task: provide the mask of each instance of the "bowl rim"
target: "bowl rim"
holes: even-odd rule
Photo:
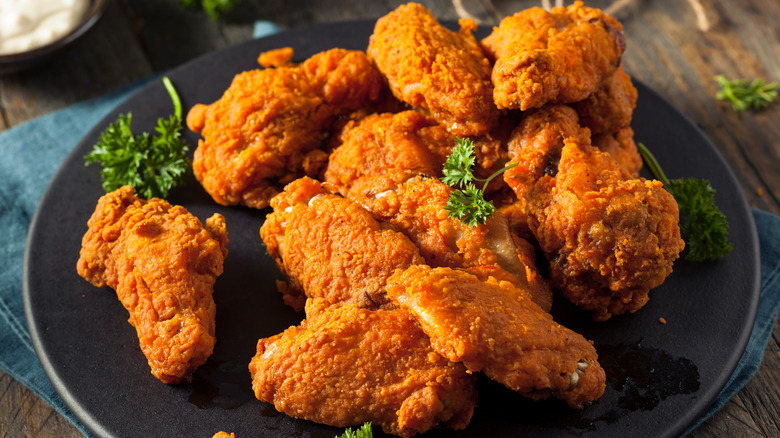
[[[4,54],[0,54],[0,65],[5,64],[11,64],[25,62],[48,55],[72,43],[93,27],[102,15],[107,5],[108,0],[91,0],[90,4],[81,22],[68,33],[53,41],[45,45],[37,47],[33,49],[22,52]]]

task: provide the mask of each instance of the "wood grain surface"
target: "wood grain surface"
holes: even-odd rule
[[[780,81],[780,2],[755,0],[671,0],[591,1],[585,4],[606,9],[616,3],[622,6],[613,14],[623,22],[628,47],[624,58],[627,71],[662,95],[695,122],[714,143],[734,171],[750,205],[780,215],[780,102],[761,112],[735,113],[728,104],[714,99],[718,87],[713,77],[721,73],[730,78],[759,77]],[[395,1],[245,0],[223,21],[215,22],[201,13],[182,9],[175,0],[113,0],[99,23],[76,45],[35,69],[0,77],[0,131],[45,114],[125,86],[156,72],[163,72],[193,58],[251,38],[254,20],[269,20],[286,29],[317,23],[380,17],[404,2]],[[720,411],[689,436],[694,437],[780,437],[780,325],[776,325],[757,376]],[[0,437],[76,437],[81,435],[71,424],[15,380],[0,372]],[[457,20],[456,2],[484,25],[495,26],[502,17],[521,9],[542,4],[538,1],[500,0],[421,0],[440,20]],[[692,3],[701,4],[705,23],[700,22]]]

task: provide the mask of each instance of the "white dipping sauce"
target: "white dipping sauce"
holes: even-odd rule
[[[9,54],[23,52],[48,44],[67,34],[80,24],[91,0],[0,0],[0,54]]]

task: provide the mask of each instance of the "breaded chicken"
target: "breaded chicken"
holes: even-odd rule
[[[440,424],[451,429],[464,429],[470,421],[476,402],[475,376],[468,373],[462,364],[451,362],[434,351],[427,336],[421,330],[408,311],[402,308],[371,310],[347,304],[326,307],[310,315],[298,326],[291,327],[282,333],[259,341],[256,355],[249,365],[253,389],[258,399],[271,403],[280,411],[292,416],[340,427],[359,425],[367,421],[379,426],[387,433],[407,438],[422,433]]]
[[[591,146],[589,129],[578,126],[576,112],[568,106],[559,105],[545,107],[527,116],[515,132],[516,138],[510,141],[510,157],[520,165],[504,173],[505,180],[526,203],[529,227],[550,262],[551,281],[554,287],[560,288],[568,299],[581,308],[592,311],[594,320],[603,321],[614,315],[636,311],[647,302],[649,291],[662,283],[672,271],[672,265],[685,245],[680,237],[678,207],[675,200],[658,181],[635,177],[618,164],[612,156]]]
[[[443,266],[452,268],[471,269],[481,277],[492,276],[512,281],[529,292],[533,300],[549,312],[552,304],[552,293],[546,281],[537,272],[533,248],[529,243],[511,233],[507,219],[500,214],[496,214],[483,225],[469,226],[457,219],[448,216],[448,211],[444,209],[452,192],[451,188],[437,179],[418,176],[402,184],[395,190],[384,192],[365,200],[365,207],[379,220],[391,224],[418,246],[426,264],[435,267]]]
[[[573,108],[577,111],[581,125],[590,129],[592,135],[607,133],[616,133],[622,129],[629,127],[632,119],[633,112],[636,107],[638,92],[634,86],[630,76],[624,71],[622,63],[616,71],[602,82],[601,86],[584,100],[572,104]]]
[[[492,76],[495,103],[499,109],[527,109],[538,108],[547,103],[570,103],[583,100],[598,89],[604,79],[610,76],[620,64],[625,45],[622,26],[617,20],[597,9],[585,7],[580,0],[565,8],[555,8],[550,12],[538,7],[527,9],[505,18],[491,34],[480,42],[482,49],[493,63]]]
[[[165,383],[172,384],[190,379],[193,371],[205,362],[212,353],[215,341],[215,304],[212,297],[213,287],[217,277],[222,273],[228,239],[223,216],[216,214],[206,220],[205,226],[184,208],[156,198],[145,201],[134,195],[132,186],[125,186],[100,198],[95,211],[88,222],[89,229],[84,236],[77,268],[79,275],[98,287],[107,286],[113,288],[130,315],[129,321],[136,329],[142,351],[146,355],[153,375]]]
[[[592,344],[579,334],[556,323],[551,316],[532,301],[524,291],[515,287],[512,283],[490,279],[483,281],[468,273],[448,268],[433,268],[420,264],[398,272],[388,279],[388,295],[413,313],[436,351],[454,362],[462,362],[471,372],[480,372],[529,398],[538,399],[553,396],[566,401],[571,407],[581,408],[599,398],[605,390],[605,373],[597,361],[597,354]]]
[[[617,162],[622,167],[630,174],[637,178],[643,166],[643,162],[634,139],[634,130],[630,127],[625,127],[614,133],[607,132],[599,134],[593,135],[591,139],[592,145],[602,151],[610,154]]]
[[[275,211],[268,215],[260,230],[260,234],[268,252],[288,279],[289,287],[284,292],[284,302],[300,311],[307,298],[322,298],[331,304],[353,303],[366,307],[378,307],[387,302],[384,291],[386,279],[397,269],[424,262],[417,247],[404,235],[377,222],[366,209],[353,201],[327,192],[319,181],[305,177],[291,183],[270,202]]]
[[[341,144],[330,155],[328,166],[324,174],[324,180],[335,187],[341,194],[359,201],[377,191],[392,190],[410,178],[419,174],[434,176],[441,176],[443,165],[455,142],[455,137],[440,124],[416,111],[405,111],[397,114],[386,113],[369,115],[357,121],[350,122],[341,135]]]
[[[363,52],[333,49],[315,55],[299,65],[285,65],[277,68],[254,70],[238,74],[220,99],[209,105],[198,104],[191,109],[187,117],[188,128],[204,136],[194,154],[193,169],[196,177],[216,202],[225,205],[241,204],[258,209],[267,207],[271,198],[288,182],[305,175],[316,176],[322,171],[327,160],[327,153],[320,148],[328,133],[328,128],[337,116],[358,110],[381,98],[385,89],[384,80]]]
[[[405,111],[397,113],[371,114],[359,119],[349,121],[341,131],[340,142],[330,155],[328,165],[323,178],[341,193],[360,202],[378,193],[395,189],[406,180],[418,175],[441,177],[444,163],[456,143],[457,136],[448,131],[443,125],[417,111]],[[475,175],[480,178],[486,178],[507,163],[506,142],[514,125],[510,119],[503,120],[491,133],[472,138],[475,148]],[[487,189],[487,193],[493,193],[505,186],[499,178],[493,180]]]
[[[451,31],[440,24],[425,7],[415,3],[409,3],[399,7],[377,21],[366,52],[387,79],[391,90],[395,96],[413,107],[423,109],[457,135],[480,135],[492,130],[499,117],[499,112],[493,103],[493,89],[490,79],[490,64],[481,51],[472,33],[477,27],[472,20],[462,19],[458,33]]]

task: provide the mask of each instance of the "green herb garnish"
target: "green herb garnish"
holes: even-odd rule
[[[442,181],[453,188],[452,192],[444,209],[448,211],[448,216],[457,219],[470,226],[485,223],[495,210],[494,204],[484,198],[484,191],[491,180],[508,169],[518,165],[514,163],[494,173],[486,179],[476,178],[473,173],[473,168],[475,163],[474,144],[470,139],[456,138],[456,144],[444,165]],[[475,181],[484,183],[482,189],[476,188]]]
[[[663,183],[665,189],[672,194],[679,206],[681,235],[686,244],[685,253],[685,260],[699,261],[724,257],[731,251],[733,245],[727,242],[728,234],[728,224],[726,218],[715,204],[714,197],[715,191],[708,180],[691,178],[668,179],[653,155],[642,143],[638,143],[639,152],[655,177]]]
[[[214,20],[218,20],[231,11],[238,2],[240,0],[179,0],[179,3],[183,6],[192,9],[199,10],[203,10],[208,16]]]
[[[743,111],[748,109],[759,110],[765,108],[777,97],[778,89],[778,82],[767,83],[764,79],[760,78],[749,81],[747,79],[729,80],[724,75],[719,75],[714,78],[722,88],[716,94],[717,99],[730,101],[735,111]]]
[[[102,165],[101,176],[103,189],[108,193],[126,185],[132,185],[137,193],[146,198],[158,197],[164,198],[173,187],[181,183],[189,171],[190,166],[186,156],[189,145],[180,138],[182,111],[181,103],[178,94],[168,78],[164,76],[163,83],[174,105],[174,114],[168,118],[159,118],[155,129],[157,136],[151,136],[147,133],[135,136],[131,130],[132,113],[122,114],[103,133],[91,152],[85,156],[85,166],[98,161]]]
[[[347,428],[343,434],[334,438],[373,438],[371,422],[365,423],[359,428],[354,431],[350,428]]]

